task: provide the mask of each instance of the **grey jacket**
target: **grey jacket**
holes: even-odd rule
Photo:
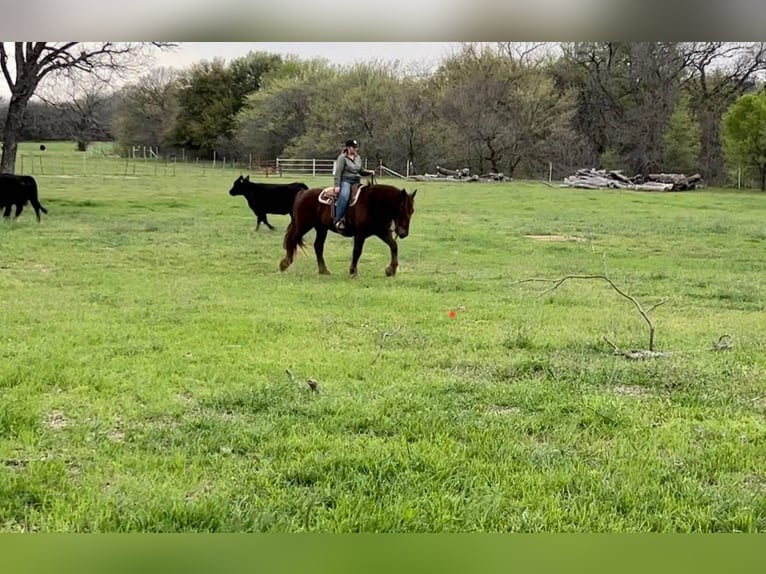
[[[335,182],[335,186],[339,188],[341,180],[349,181],[353,183],[357,183],[361,180],[361,176],[371,175],[373,172],[362,167],[362,161],[358,153],[354,159],[351,158],[344,153],[341,153],[336,160]]]

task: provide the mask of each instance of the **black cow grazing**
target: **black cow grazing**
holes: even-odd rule
[[[284,184],[258,183],[250,181],[249,176],[238,176],[229,192],[231,196],[244,196],[249,206],[257,218],[257,231],[261,223],[265,223],[271,230],[276,229],[267,221],[267,214],[292,214],[292,208],[295,197],[300,191],[308,189],[306,184],[299,182]]]
[[[36,181],[32,176],[8,174],[0,174],[0,207],[4,207],[3,217],[7,219],[10,215],[12,206],[16,205],[15,218],[18,218],[27,202],[30,202],[35,211],[38,223],[40,220],[40,212],[49,213],[40,203],[38,199],[38,193]]]

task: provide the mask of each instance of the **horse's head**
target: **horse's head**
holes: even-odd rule
[[[409,227],[411,218],[414,212],[414,198],[417,190],[414,190],[411,195],[405,189],[401,189],[400,201],[395,220],[395,225],[394,230],[397,236],[402,239],[406,238],[409,233]]]
[[[249,175],[243,177],[241,174],[234,182],[229,192],[230,196],[242,195],[246,189],[249,182]]]

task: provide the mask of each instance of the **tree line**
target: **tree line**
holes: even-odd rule
[[[726,183],[740,167],[766,188],[764,126],[758,123],[763,105],[762,73],[766,70],[766,43],[684,42],[578,42],[536,45],[501,43],[465,43],[433,69],[407,68],[395,62],[374,61],[339,67],[321,59],[302,59],[256,51],[232,61],[202,61],[182,70],[155,68],[114,92],[97,82],[79,82],[71,97],[29,103],[19,132],[22,139],[73,139],[83,148],[89,141],[112,140],[126,153],[135,145],[158,147],[166,155],[177,154],[181,148],[200,157],[225,156],[238,159],[272,160],[277,157],[335,157],[344,139],[358,138],[368,159],[402,171],[410,161],[416,173],[432,172],[437,165],[470,169],[475,173],[502,172],[511,177],[540,177],[552,162],[560,177],[579,167],[618,169],[631,173],[698,172],[710,183]]]

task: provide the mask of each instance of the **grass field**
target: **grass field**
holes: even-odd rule
[[[199,175],[115,177],[38,175],[41,201],[50,211],[38,225],[29,206],[18,221],[0,222],[0,531],[275,531],[290,532],[597,531],[766,531],[766,352],[765,288],[766,195],[715,190],[673,194],[560,189],[534,184],[407,184],[418,191],[410,236],[400,243],[400,269],[395,279],[383,276],[389,251],[379,240],[368,240],[355,281],[347,277],[352,241],[330,236],[325,254],[332,276],[318,276],[311,243],[286,273],[277,271],[287,216],[270,216],[279,231],[255,230],[255,219],[242,198],[229,198],[228,189],[239,172],[221,170]],[[614,356],[604,337],[623,348],[646,348],[647,328],[634,307],[602,281],[572,281],[541,297],[545,285],[516,280],[602,272],[604,257],[612,280],[647,306],[670,299],[652,312],[658,349],[671,355],[641,362]],[[725,333],[735,342],[730,350],[714,352],[710,345]],[[546,241],[525,236],[549,234],[577,237],[581,241]],[[308,377],[318,381],[318,394],[305,383]]]

